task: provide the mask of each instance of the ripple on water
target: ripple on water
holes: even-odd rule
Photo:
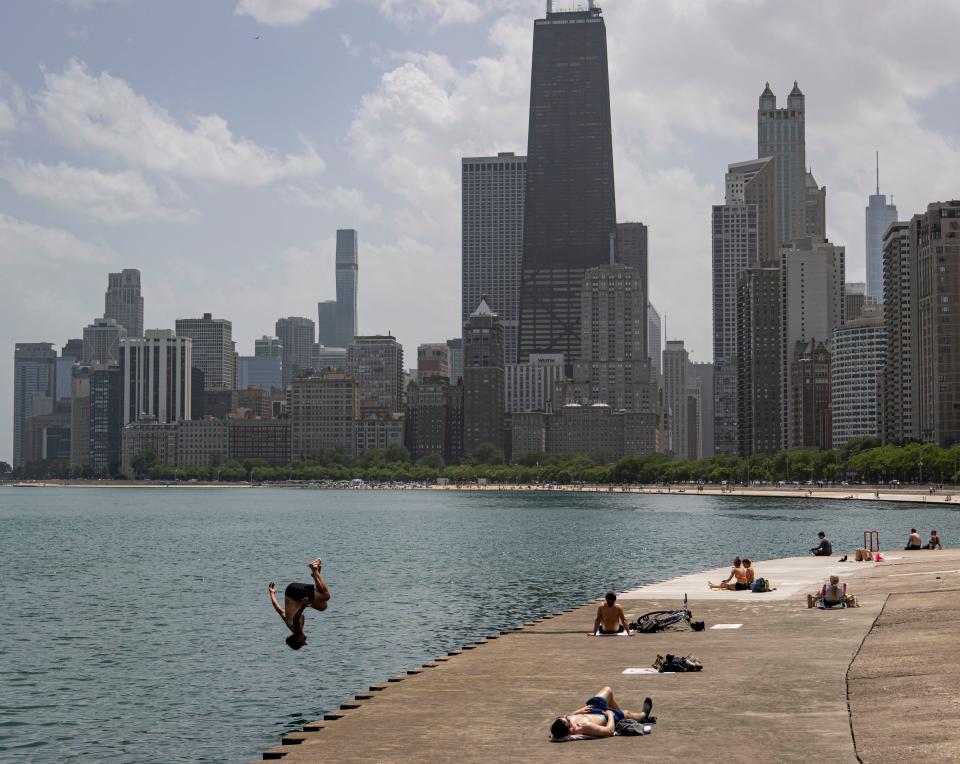
[[[67,489],[0,494],[0,551],[6,581],[38,581],[58,607],[44,610],[6,586],[0,594],[0,750],[37,762],[229,762],[247,760],[364,687],[491,634],[601,595],[728,562],[733,553],[761,559],[805,552],[822,526],[838,548],[856,543],[868,527],[898,541],[905,527],[937,528],[947,540],[960,537],[960,516],[954,507],[895,507],[864,503],[615,494],[499,494],[273,491],[176,491]],[[309,581],[306,562],[321,553],[333,597],[329,611],[307,614],[309,646],[294,654],[283,644],[284,628],[268,604],[266,582]]]

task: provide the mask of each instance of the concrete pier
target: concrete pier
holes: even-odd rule
[[[602,761],[899,762],[907,757],[935,763],[960,761],[960,567],[960,551],[889,552],[885,563],[868,564],[809,557],[754,563],[758,575],[770,579],[777,590],[768,594],[708,592],[705,581],[726,578],[725,568],[625,592],[620,599],[629,615],[678,606],[687,592],[695,618],[706,620],[705,632],[682,630],[628,637],[586,637],[596,611],[594,603],[543,619],[460,650],[345,700],[342,708],[264,753],[264,759],[282,759],[289,764],[324,762],[582,762]],[[574,710],[604,685],[611,686],[623,707],[635,709],[650,695],[658,721],[651,736],[558,743],[548,742],[548,727],[554,717]],[[840,574],[862,607],[827,611],[806,609],[805,592],[816,590],[832,571]],[[689,674],[623,673],[649,667],[658,654],[696,654],[705,670]]]

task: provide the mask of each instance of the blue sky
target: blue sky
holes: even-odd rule
[[[317,301],[333,297],[334,229],[353,226],[360,231],[360,331],[394,332],[413,359],[417,343],[447,339],[459,333],[459,157],[498,151],[525,151],[532,19],[543,14],[538,0],[7,0],[0,5],[0,383],[0,459],[10,461],[13,344],[20,341],[66,342],[102,311],[107,272],[128,266],[142,269],[148,327],[172,327],[175,318],[210,312],[232,320],[241,354],[282,315],[315,315]],[[797,78],[808,99],[808,162],[828,193],[828,235],[847,247],[848,281],[863,279],[863,207],[873,185],[873,151],[881,150],[882,190],[894,194],[903,219],[935,200],[959,196],[958,91],[952,32],[960,21],[960,6],[947,0],[926,0],[908,14],[896,0],[775,2],[762,0],[607,0],[619,218],[651,225],[651,299],[668,318],[670,338],[684,338],[697,360],[710,360],[710,205],[721,202],[726,164],[756,156],[755,104],[766,79],[782,100]]]

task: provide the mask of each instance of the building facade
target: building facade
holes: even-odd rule
[[[161,423],[169,423],[192,418],[192,340],[188,337],[179,337],[173,330],[147,330],[142,338],[130,337],[121,340],[120,364],[123,382],[123,426],[146,418]]]
[[[648,356],[650,360],[653,375],[652,380],[658,380],[662,373],[662,320],[660,314],[652,304],[648,302],[647,319],[647,324]]]
[[[78,362],[88,364],[92,363],[101,364],[114,364],[119,363],[120,341],[127,336],[126,329],[113,318],[99,318],[94,320],[92,324],[83,329],[83,346],[80,358],[74,359]]]
[[[389,335],[374,335],[370,336],[355,337],[348,347],[346,357],[346,373],[359,382],[360,388],[360,405],[363,410],[375,409],[388,412],[403,412],[404,367],[403,362],[403,348],[395,338]]]
[[[782,447],[781,418],[781,360],[780,341],[781,329],[780,268],[753,267],[747,269],[741,274],[738,297],[738,335],[737,400],[738,452],[740,456],[746,458],[755,453],[773,455]]]
[[[555,385],[564,380],[564,358],[562,354],[532,354],[526,364],[508,364],[505,368],[505,405],[507,413],[511,414],[525,412],[548,411],[551,405]]]
[[[918,413],[918,341],[916,293],[917,287],[917,263],[914,255],[912,222],[897,222],[886,231],[883,244],[884,268],[884,313],[887,339],[885,363],[883,373],[882,436],[884,443],[897,444],[919,438]]]
[[[449,380],[450,375],[449,349],[446,343],[430,343],[418,345],[417,354],[417,370],[418,380],[428,379],[432,377],[443,377]]]
[[[806,186],[807,167],[805,149],[805,98],[795,81],[785,108],[777,108],[777,100],[768,83],[759,99],[758,118],[758,158],[775,157],[776,199],[776,234],[775,246],[806,236],[807,229],[806,212],[807,191]]]
[[[523,251],[521,277],[518,363],[527,361],[530,354],[563,353],[569,364],[578,361],[580,353],[580,289],[586,269],[608,263],[612,239],[616,239],[616,213],[606,33],[602,12],[591,3],[586,11],[549,12],[534,25]]]
[[[486,299],[492,310],[498,314],[504,330],[506,363],[517,363],[521,264],[523,253],[524,211],[527,176],[527,159],[504,151],[495,157],[472,157],[462,159],[462,301],[461,324],[465,323],[481,299]]]
[[[358,234],[356,230],[348,229],[337,230],[335,263],[336,269],[336,341],[331,345],[345,349],[359,333],[357,304],[358,298]]]
[[[356,379],[341,371],[321,371],[316,373],[297,375],[291,384],[288,394],[291,440],[290,454],[293,461],[308,458],[313,450],[342,448],[346,454],[352,456],[356,454],[356,421],[360,412],[359,385]]]
[[[448,340],[446,343],[449,351],[450,371],[450,381],[453,386],[461,383],[463,379],[464,356],[463,347],[463,337]]]
[[[284,467],[290,465],[291,425],[290,419],[246,420],[229,420],[228,426],[229,448],[229,456],[242,464],[254,460],[263,460],[273,467]]]
[[[238,388],[243,390],[253,387],[269,392],[270,390],[283,388],[282,369],[282,361],[281,357],[251,356],[240,356],[239,363]]]
[[[361,413],[356,422],[356,450],[358,454],[368,450],[384,450],[392,446],[403,446],[405,441],[405,415],[399,412],[371,411]]]
[[[464,453],[469,455],[483,444],[491,444],[502,450],[506,448],[503,417],[505,409],[504,346],[503,330],[496,315],[482,299],[479,305],[464,325]]]
[[[105,476],[118,474],[121,469],[124,390],[123,373],[118,365],[105,368],[91,369],[90,374],[89,464],[94,476]]]
[[[16,343],[14,357],[14,396],[13,465],[14,469],[25,466],[24,442],[26,434],[26,419],[37,414],[51,411],[56,392],[56,373],[57,353],[53,348],[52,343]]]
[[[231,389],[236,388],[236,375],[234,343],[232,337],[232,322],[225,319],[214,319],[211,313],[204,313],[201,319],[177,319],[175,323],[176,336],[190,338],[192,342],[192,365],[204,374],[204,386],[206,390]]]
[[[308,371],[312,368],[315,337],[315,325],[311,319],[302,317],[289,317],[277,319],[275,331],[282,349],[282,363],[283,383],[284,387],[288,387],[297,371]]]
[[[831,353],[823,342],[815,339],[808,342],[797,342],[791,361],[790,439],[786,446],[791,449],[832,449],[832,408]]]
[[[852,439],[867,437],[876,438],[881,436],[880,405],[879,397],[880,379],[886,361],[887,335],[882,306],[870,305],[863,316],[848,321],[834,333],[832,340],[831,395],[832,415],[832,448],[840,448]]]
[[[108,273],[108,286],[105,296],[104,318],[113,319],[125,329],[128,337],[142,337],[144,329],[144,302],[141,292],[141,275],[138,269],[125,269],[119,273]]]
[[[810,343],[815,340],[826,341],[843,325],[845,318],[845,249],[827,242],[815,242],[810,238],[798,240],[781,248],[781,368],[785,371],[782,375],[781,426],[784,447],[788,448],[807,437],[798,433],[802,423],[795,418],[800,409],[793,397],[797,388],[793,385],[794,353],[799,343]]]
[[[663,355],[664,395],[664,415],[666,419],[667,445],[667,452],[679,458],[686,458],[689,452],[688,435],[689,434],[687,396],[689,387],[688,372],[690,367],[689,354],[682,341],[668,340]]]
[[[338,338],[337,329],[337,300],[326,300],[318,303],[317,341],[320,345],[336,347]]]
[[[738,453],[738,289],[741,275],[748,268],[771,263],[776,232],[776,161],[768,157],[763,159],[731,164],[726,175],[726,204],[713,207],[712,267],[713,287],[713,347],[715,370],[713,410],[715,414],[713,450],[718,454],[729,455]]]
[[[181,421],[176,429],[177,437],[176,456],[172,463],[178,468],[197,467],[211,467],[224,461],[229,458],[229,446],[228,421],[208,418],[200,421]]]
[[[884,282],[884,237],[890,226],[898,221],[898,210],[892,202],[888,203],[886,195],[880,193],[878,170],[876,193],[868,197],[868,204],[865,210],[865,249],[867,278],[866,287],[866,295],[874,302],[885,303]]]

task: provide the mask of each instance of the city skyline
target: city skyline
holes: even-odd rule
[[[412,6],[401,19],[396,5],[370,1],[349,9],[343,4],[284,27],[256,23],[244,3],[216,2],[201,10],[171,2],[166,15],[129,3],[48,4],[41,17],[37,3],[16,2],[4,10],[15,23],[0,26],[0,255],[5,269],[0,366],[0,460],[9,461],[14,342],[51,342],[58,348],[102,314],[104,273],[129,267],[141,269],[146,307],[144,328],[172,328],[175,319],[208,311],[232,321],[240,354],[251,355],[254,338],[270,333],[278,316],[315,316],[317,300],[333,294],[333,230],[356,226],[364,240],[365,276],[360,295],[360,326],[371,332],[392,332],[407,348],[459,335],[459,159],[511,151],[525,155],[531,31],[544,3],[468,2]],[[863,207],[873,187],[873,150],[884,154],[884,191],[894,194],[903,218],[957,195],[949,185],[960,159],[949,144],[951,112],[938,88],[956,87],[956,78],[885,31],[876,17],[863,19],[862,34],[876,41],[798,52],[787,65],[772,55],[774,40],[757,40],[759,65],[694,69],[696,57],[668,72],[656,65],[661,45],[702,35],[708,51],[750,18],[763,29],[792,19],[811,34],[834,38],[851,12],[842,8],[827,27],[813,13],[755,5],[661,10],[614,0],[602,4],[610,26],[611,89],[619,217],[650,225],[650,299],[664,315],[670,338],[683,338],[697,360],[710,360],[710,310],[686,311],[686,304],[709,304],[709,206],[724,195],[717,180],[729,159],[753,154],[751,107],[764,80],[782,98],[796,78],[812,101],[807,165],[830,168],[827,221],[829,238],[847,248],[848,281],[864,280]],[[263,105],[242,103],[257,67],[277,76],[319,36],[324,55],[353,71],[343,87],[303,77],[323,103],[305,107],[287,91],[275,94]],[[167,90],[148,66],[155,42],[134,53],[135,27],[148,19],[159,39],[188,20],[195,25],[169,75],[181,93]],[[176,69],[209,52],[198,35],[217,24],[235,35],[226,51],[238,77],[175,77]],[[164,159],[146,135],[137,146],[117,140],[117,130],[136,111],[197,160],[187,167]],[[895,54],[894,77],[855,62],[867,50],[866,60]],[[410,311],[409,295],[423,293],[422,274],[429,273],[431,305]],[[233,133],[198,128],[196,114],[221,116]],[[645,53],[637,50],[628,31],[658,28]],[[225,166],[212,167],[201,160],[211,145],[225,149]],[[884,84],[886,101],[874,121],[857,110],[877,100]],[[708,96],[721,83],[725,94],[722,106]],[[67,119],[79,127],[70,137],[61,131]],[[271,194],[279,200],[250,215]],[[846,61],[845,78],[834,73]]]

